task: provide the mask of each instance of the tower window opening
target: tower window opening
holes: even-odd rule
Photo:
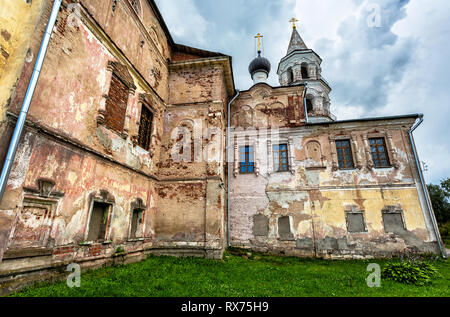
[[[306,64],[302,64],[301,69],[302,80],[303,79],[307,79],[309,78],[308,73],[307,67]]]
[[[288,68],[287,73],[287,78],[288,84],[290,84],[294,81],[293,80],[294,77],[292,68]]]
[[[306,102],[306,106],[308,113],[313,111],[313,104],[312,99],[311,97],[307,97]]]

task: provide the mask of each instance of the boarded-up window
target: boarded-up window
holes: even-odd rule
[[[387,149],[384,138],[372,138],[368,141],[370,141],[370,145],[373,162],[375,167],[381,168],[386,167],[390,167],[389,159],[388,156]]]
[[[253,225],[253,232],[255,236],[262,236],[267,237],[269,230],[269,221],[267,217],[261,214],[258,214],[253,217],[254,224]]]
[[[280,239],[285,240],[290,240],[294,238],[294,237],[291,231],[290,221],[290,217],[289,216],[286,216],[278,218],[278,234]]]
[[[131,239],[140,238],[142,237],[143,219],[143,210],[139,209],[134,209],[132,213],[130,236]]]
[[[109,216],[109,213],[111,205],[109,204],[94,202],[92,210],[89,224],[88,241],[102,241],[106,239],[107,227],[108,220]]]
[[[122,133],[124,125],[127,106],[128,98],[128,87],[114,74],[113,74],[106,104],[105,125],[109,128],[120,133]]]
[[[362,212],[348,212],[346,213],[347,231],[350,233],[366,232],[365,224],[364,219],[364,213]]]
[[[274,165],[274,169],[277,173],[278,172],[288,171],[288,166],[289,168],[288,161],[288,149],[287,144],[281,144],[279,145],[274,145],[273,148]]]
[[[352,156],[351,145],[350,140],[338,140],[340,141],[336,141],[336,145],[338,161],[340,170],[341,169],[350,169],[354,168],[353,160]]]
[[[146,105],[143,104],[142,107],[140,123],[139,129],[139,133],[138,142],[139,146],[146,150],[149,150],[151,141],[152,125],[153,115]]]
[[[405,228],[401,211],[383,211],[382,215],[384,227],[386,232],[391,233],[401,233],[405,232]]]

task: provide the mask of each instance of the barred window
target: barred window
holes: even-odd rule
[[[243,146],[241,147],[240,148],[240,173],[243,174],[254,173],[254,155],[253,146]]]
[[[339,167],[341,169],[350,169],[354,168],[354,162],[353,162],[351,146],[350,140],[337,140],[336,143],[337,154]]]
[[[141,116],[140,121],[138,140],[138,142],[139,146],[146,150],[150,149],[151,140],[152,126],[153,114],[148,108],[145,104],[142,104]]]
[[[281,144],[279,145],[274,145],[273,147],[274,165],[274,169],[277,173],[278,172],[288,171],[289,166],[288,165],[288,151],[287,144]]]
[[[381,168],[386,167],[390,167],[386,144],[384,138],[372,138],[368,141],[370,141],[371,152],[373,161],[375,167]]]

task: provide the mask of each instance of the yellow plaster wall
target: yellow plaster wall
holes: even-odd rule
[[[28,5],[26,1],[8,0],[3,0],[0,6],[0,118],[3,119],[5,115],[7,102],[10,97],[13,88],[21,73],[32,35],[41,15],[43,6],[45,0],[34,0]]]

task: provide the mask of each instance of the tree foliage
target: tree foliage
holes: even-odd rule
[[[448,179],[442,180],[440,185],[435,185],[431,184],[427,185],[430,196],[436,218],[439,224],[444,224],[450,221],[450,178],[446,178]]]

